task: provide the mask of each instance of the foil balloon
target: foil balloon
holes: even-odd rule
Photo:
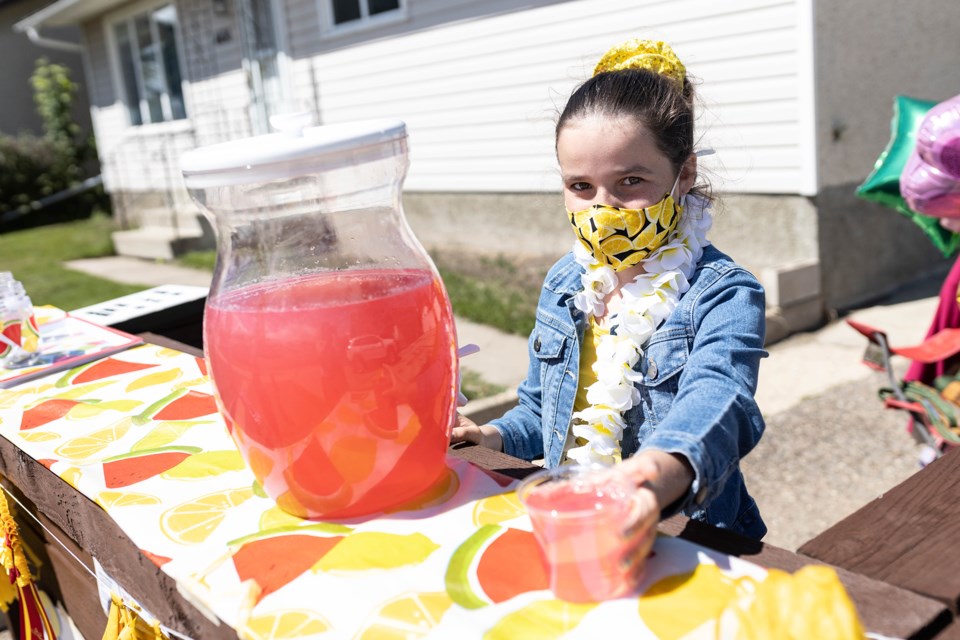
[[[855,192],[858,197],[883,204],[892,208],[909,218],[918,225],[939,250],[947,257],[960,248],[960,235],[941,226],[939,219],[912,210],[901,194],[900,178],[906,167],[908,159],[916,144],[916,135],[925,116],[938,103],[905,96],[897,96],[894,101],[890,140],[876,162],[873,170]]]
[[[936,105],[927,112],[916,133],[916,142],[900,177],[900,191],[908,206],[916,212],[938,218],[960,218],[960,94]]]

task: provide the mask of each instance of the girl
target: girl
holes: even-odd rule
[[[518,391],[519,405],[500,418],[480,427],[461,416],[451,435],[454,442],[469,441],[529,460],[542,457],[549,468],[567,462],[616,462],[636,485],[641,514],[624,532],[638,540],[630,556],[639,564],[652,543],[658,518],[678,513],[760,540],[766,531],[755,503],[746,490],[738,462],[757,444],[765,425],[754,398],[765,333],[765,292],[754,277],[705,240],[711,223],[710,198],[696,186],[697,160],[694,150],[694,92],[684,67],[666,43],[633,39],[606,52],[591,77],[572,94],[556,125],[556,150],[562,176],[564,201],[576,239],[573,249],[550,269],[542,288],[535,328],[529,339],[530,372]]]

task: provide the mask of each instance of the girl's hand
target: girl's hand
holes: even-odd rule
[[[493,425],[485,425],[479,426],[473,421],[457,412],[451,432],[451,443],[464,442],[470,442],[480,446],[498,451],[503,451],[502,435]]]
[[[625,474],[637,488],[635,496],[636,506],[631,520],[625,524],[624,535],[628,543],[622,562],[631,568],[638,579],[644,568],[646,559],[656,538],[656,526],[664,507],[671,504],[687,492],[694,478],[693,470],[684,457],[660,451],[647,450],[639,453],[618,465],[617,471]]]

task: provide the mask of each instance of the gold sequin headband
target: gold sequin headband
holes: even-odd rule
[[[646,69],[673,79],[682,85],[685,78],[685,68],[670,46],[662,41],[646,40],[634,38],[612,48],[605,53],[594,69],[593,76],[601,73],[629,69]]]

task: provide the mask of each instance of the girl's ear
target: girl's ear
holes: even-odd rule
[[[678,188],[678,200],[688,193],[695,183],[697,175],[697,155],[691,154],[681,167]]]

